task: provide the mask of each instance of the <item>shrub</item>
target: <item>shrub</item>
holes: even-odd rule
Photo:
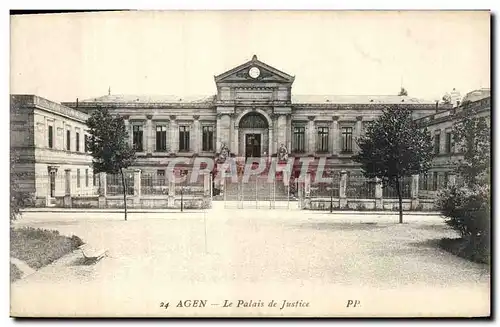
[[[442,213],[445,217],[445,223],[460,234],[460,235],[466,242],[466,250],[471,253],[475,251],[479,257],[489,256],[490,234],[490,216],[491,200],[489,183],[484,185],[474,185],[469,188],[463,187],[450,186],[439,194],[437,204]]]
[[[11,282],[13,282],[21,278],[23,274],[22,272],[15,264],[11,263],[10,264],[10,278]]]
[[[490,198],[489,185],[484,186],[475,186],[471,188],[460,188],[453,186],[449,187],[440,193],[436,204],[446,218],[446,224],[458,232],[462,237],[471,236],[477,236],[482,235],[490,229]]]

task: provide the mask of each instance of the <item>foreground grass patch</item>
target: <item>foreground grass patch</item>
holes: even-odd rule
[[[23,274],[22,272],[15,264],[11,263],[10,264],[10,278],[11,282],[13,282],[21,278]]]
[[[78,236],[67,237],[59,234],[59,232],[54,230],[37,229],[30,227],[24,227],[22,228],[11,228],[10,235],[11,246],[10,249],[10,255],[25,262],[34,269],[38,269],[51,263],[66,254],[71,252],[83,244],[83,242]]]
[[[461,238],[444,238],[439,241],[439,246],[443,249],[453,254],[471,261],[479,263],[488,264],[490,263],[489,251],[486,250],[472,244],[467,239]]]

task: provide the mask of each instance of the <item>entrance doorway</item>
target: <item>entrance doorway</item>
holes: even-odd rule
[[[260,157],[269,152],[269,126],[265,117],[261,114],[257,112],[249,112],[243,116],[239,122],[238,129],[238,154],[246,158],[253,157]]]
[[[261,155],[261,134],[256,134],[252,133],[250,134],[245,134],[245,156],[246,158],[251,157],[260,157]]]
[[[50,195],[51,198],[55,198],[55,193],[56,177],[56,173],[52,171],[49,174],[50,193]]]

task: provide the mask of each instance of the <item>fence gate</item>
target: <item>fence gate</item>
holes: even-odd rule
[[[230,178],[226,178],[224,184],[224,208],[230,208],[247,209],[251,208],[260,209],[275,209],[280,208],[285,209],[289,208],[289,187],[284,185],[282,181],[276,180],[269,182],[267,176],[251,176],[248,181],[244,182],[243,178],[239,178],[237,182],[232,180]]]

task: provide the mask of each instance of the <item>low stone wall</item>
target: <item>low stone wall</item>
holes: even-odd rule
[[[93,196],[75,196],[71,197],[68,196],[64,197],[59,197],[52,199],[52,206],[58,208],[88,208],[111,209],[121,209],[125,206],[123,196],[109,196],[105,197]],[[136,209],[180,209],[181,205],[181,200],[180,196],[173,197],[163,196],[143,196],[141,197],[127,196],[127,208]],[[183,195],[183,209],[204,209],[212,207],[210,196],[199,196]],[[47,205],[45,197],[37,200],[37,207],[46,207]]]
[[[74,208],[98,208],[99,202],[99,198],[96,196],[92,197],[73,197],[71,200],[71,207]]]
[[[399,204],[398,199],[357,199],[351,198],[343,199],[344,206],[341,206],[341,199],[334,197],[332,202],[330,198],[311,198],[309,199],[304,199],[302,208],[306,210],[330,210],[331,203],[334,210],[350,210],[365,211],[378,210],[395,211],[399,210]],[[412,210],[415,211],[429,211],[436,210],[433,199],[421,199],[417,200],[403,199],[403,210],[408,211]],[[379,205],[377,207],[377,201],[380,201]]]

